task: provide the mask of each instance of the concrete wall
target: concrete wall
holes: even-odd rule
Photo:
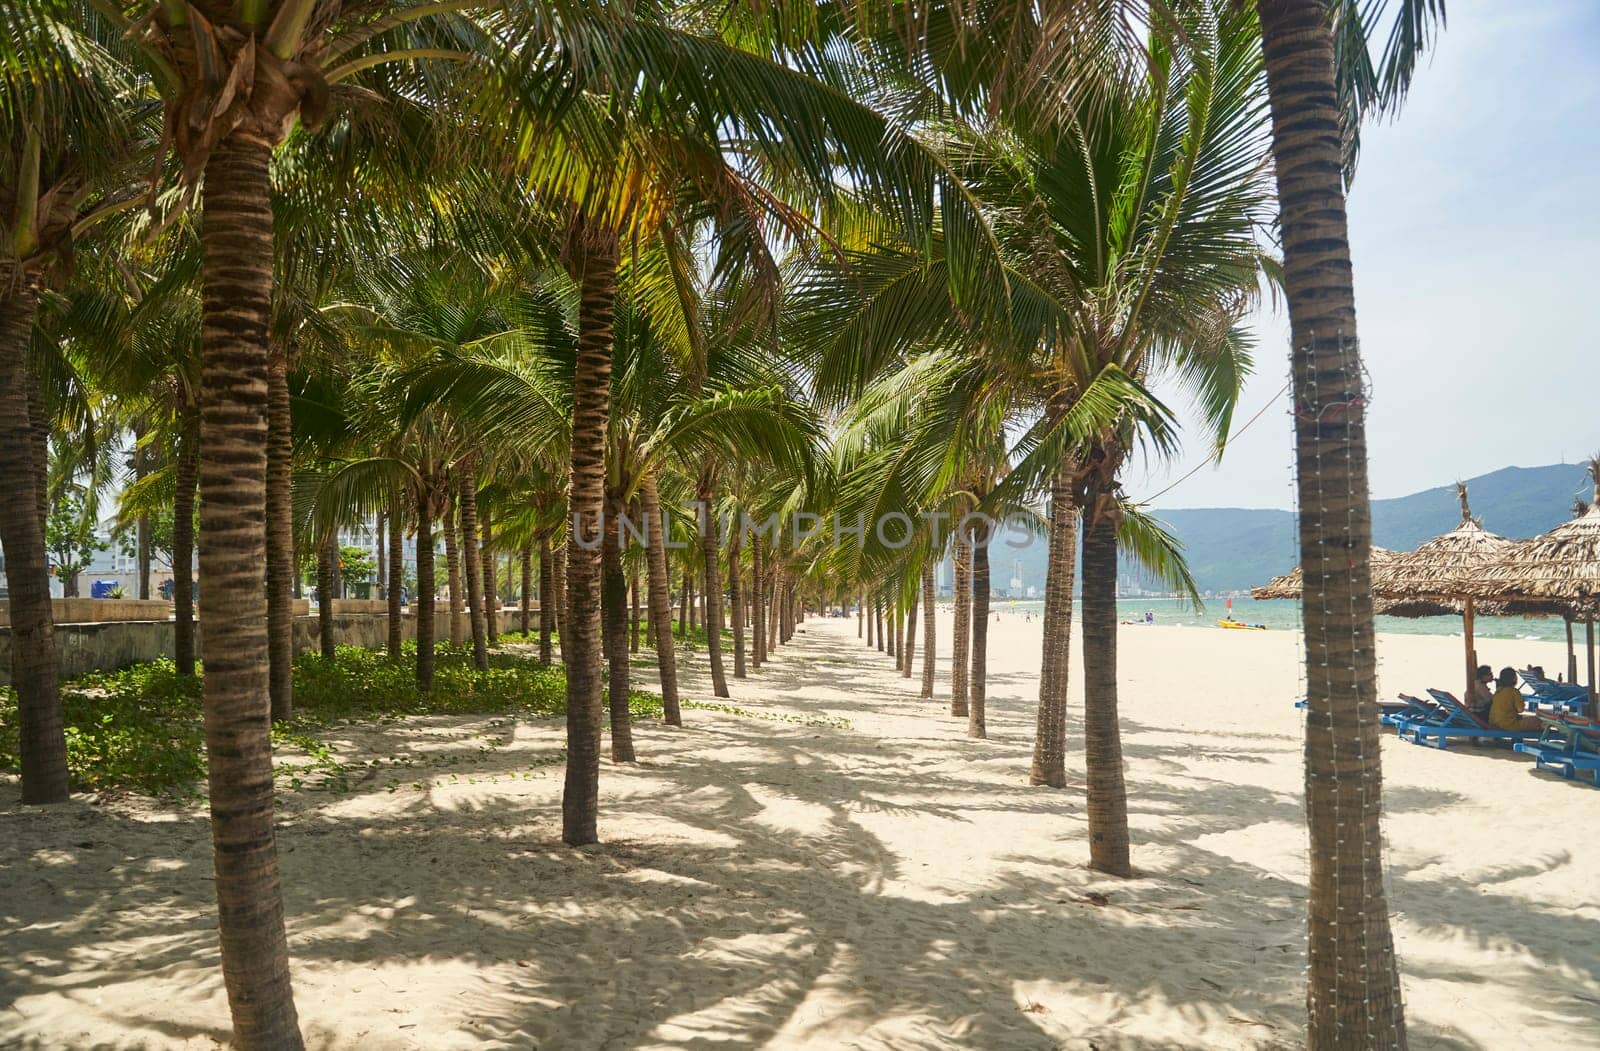
[[[96,670],[116,670],[130,665],[174,656],[175,625],[170,619],[67,624],[56,624],[55,637],[63,681]],[[335,636],[339,644],[378,648],[387,644],[387,615],[336,613],[334,619]],[[294,647],[297,654],[319,646],[318,623],[316,616],[296,616]],[[10,685],[11,665],[11,630],[0,626],[0,685]],[[403,638],[414,641],[416,630],[414,614],[403,615]]]
[[[98,623],[112,621],[140,621],[165,619],[172,615],[172,603],[162,600],[63,598],[52,598],[53,621],[58,624],[81,623]],[[0,628],[10,624],[9,600],[0,598]]]

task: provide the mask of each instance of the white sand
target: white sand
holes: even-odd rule
[[[849,718],[848,730],[688,711],[689,728],[637,727],[640,766],[602,769],[602,850],[576,853],[558,844],[562,725],[461,720],[366,729],[344,737],[352,755],[416,754],[419,766],[380,770],[351,794],[284,791],[280,844],[297,1002],[313,1048],[650,1047],[976,1048],[1293,1047],[1302,1041],[1305,844],[1301,798],[1298,644],[1293,634],[1164,627],[1124,628],[1122,711],[1137,879],[1122,882],[1087,872],[1080,744],[1073,740],[1068,790],[1027,788],[1040,623],[1010,614],[993,626],[989,741],[978,742],[855,639],[855,620],[810,621],[773,664],[735,687],[734,703],[765,711]],[[1383,743],[1388,792],[1389,885],[1415,1048],[1600,1047],[1600,790],[1535,773],[1524,758],[1485,749],[1428,750],[1389,738]],[[0,1047],[210,1047],[228,1037],[217,955],[208,834],[201,815],[124,801],[22,811],[13,779],[0,785]],[[1391,635],[1381,641],[1384,692],[1456,685],[1459,639]],[[1563,664],[1554,645],[1484,641],[1485,662]],[[687,696],[708,697],[703,677],[691,674]]]

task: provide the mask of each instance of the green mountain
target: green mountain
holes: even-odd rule
[[[1271,576],[1290,570],[1298,561],[1295,516],[1286,510],[1184,509],[1157,513],[1183,542],[1190,567],[1203,591],[1238,590],[1265,583]],[[1492,532],[1518,539],[1539,535],[1570,517],[1574,498],[1590,494],[1590,484],[1584,466],[1565,464],[1530,468],[1508,467],[1467,480],[1472,513]],[[1458,525],[1461,516],[1453,483],[1405,496],[1373,501],[1373,542],[1394,550],[1407,550]]]
[[[1295,514],[1273,509],[1205,508],[1154,512],[1183,543],[1190,567],[1202,591],[1218,592],[1246,590],[1292,568],[1298,561]],[[1562,464],[1531,468],[1509,467],[1467,480],[1472,513],[1492,532],[1517,539],[1539,535],[1570,517],[1573,499],[1590,495],[1590,484],[1584,466]],[[1374,543],[1396,550],[1407,550],[1453,527],[1460,521],[1454,483],[1400,497],[1373,501]],[[1009,589],[1013,577],[1043,593],[1047,552],[1041,542],[1021,550],[996,546],[991,553],[993,585],[997,591]],[[1129,565],[1121,576],[1124,589],[1153,586]],[[947,567],[941,581],[949,580]]]

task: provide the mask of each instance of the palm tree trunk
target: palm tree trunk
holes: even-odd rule
[[[862,599],[862,606],[865,624],[865,644],[869,649],[875,646],[876,599],[867,597],[864,592]]]
[[[910,679],[913,668],[916,648],[915,635],[917,627],[918,592],[914,591],[909,606],[902,631],[903,645],[903,655],[901,665],[902,677]]]
[[[445,549],[449,602],[449,614],[450,642],[454,645],[460,645],[466,637],[466,625],[464,613],[463,591],[456,511],[457,503],[453,496],[446,501],[444,508]]]
[[[401,495],[397,492],[391,499],[390,510],[387,515],[387,561],[388,565],[386,598],[388,618],[387,627],[387,652],[390,657],[397,658],[401,655],[403,647],[403,609],[404,601],[403,572],[404,510]]]
[[[201,440],[199,445],[201,606],[200,627],[206,660],[203,701],[222,966],[237,1042],[243,1048],[299,1049],[303,1047],[291,988],[274,829],[266,613],[262,574],[265,556],[268,334],[273,275],[270,146],[240,137],[220,142],[207,161],[202,195],[203,299]]]
[[[482,539],[480,550],[482,569],[482,605],[487,646],[496,645],[498,640],[498,608],[500,603],[498,583],[497,561],[492,549],[492,534],[491,513],[486,509],[479,515]]]
[[[876,627],[878,651],[886,653],[890,650],[886,639],[884,601],[881,594],[874,598],[874,618]]]
[[[602,559],[602,613],[608,663],[608,694],[613,762],[636,762],[628,705],[630,684],[630,661],[627,643],[627,580],[622,565],[618,505],[613,501],[608,510]]]
[[[318,609],[320,652],[325,659],[332,659],[336,653],[333,616],[335,562],[337,558],[337,533],[331,530],[319,543],[316,567],[316,585],[318,600]]]
[[[900,663],[899,603],[897,598],[890,598],[884,603],[887,630],[887,655],[894,659],[895,670],[899,671]]]
[[[857,609],[858,631],[858,639],[864,638],[865,614],[865,599],[864,594],[858,595]]]
[[[986,738],[986,668],[988,616],[990,601],[990,573],[988,552],[991,531],[986,523],[974,525],[972,537],[970,674],[968,684],[968,736],[976,738]]]
[[[293,581],[295,569],[291,483],[293,464],[291,405],[287,377],[289,364],[287,347],[275,340],[269,349],[266,490],[266,576],[269,689],[272,720],[278,722],[291,718],[293,710],[292,685],[294,635],[293,610]]]
[[[627,574],[622,573],[622,546],[616,502],[606,508],[605,543],[600,551],[600,615],[605,632],[606,676],[606,696],[611,708],[611,762],[616,763],[634,763],[634,730],[627,711],[627,692],[629,688],[629,658],[627,654]]]
[[[388,519],[386,511],[379,511],[375,518],[375,561],[377,598],[387,601],[388,595],[388,561],[387,556],[388,548],[386,542]]]
[[[769,650],[785,641],[780,630],[785,571],[780,567],[774,572],[774,579],[770,586],[770,603],[768,628]]]
[[[563,840],[574,847],[597,842],[598,780],[598,736],[601,689],[599,578],[600,530],[603,511],[617,253],[616,235],[587,226],[580,219],[569,242],[572,270],[580,285],[578,354],[574,373],[569,510],[573,521],[567,556],[567,603],[562,625],[562,645],[567,667],[567,761],[563,803]]]
[[[417,571],[416,614],[416,680],[419,689],[426,692],[431,690],[435,660],[434,646],[435,636],[435,598],[436,592],[433,533],[433,508],[429,494],[434,485],[434,480],[425,476],[417,493],[415,534]]]
[[[151,554],[151,533],[149,516],[141,513],[136,521],[137,599],[148,600],[150,596]],[[133,460],[135,480],[141,480],[147,475],[148,451],[143,442],[144,430],[142,426],[136,426],[133,430],[134,441]]]
[[[1082,562],[1083,642],[1085,678],[1084,724],[1087,791],[1087,816],[1090,838],[1090,868],[1124,878],[1131,875],[1126,797],[1118,715],[1116,648],[1117,618],[1116,580],[1118,551],[1115,520],[1110,509],[1112,494],[1090,486],[1086,499]]]
[[[969,659],[970,653],[972,600],[970,548],[963,530],[958,529],[953,539],[954,581],[954,613],[951,674],[951,716],[967,717],[969,704]]]
[[[923,614],[924,648],[920,697],[930,699],[934,696],[935,684],[936,654],[935,593],[934,562],[931,556],[922,565],[921,586]]]
[[[196,671],[196,659],[193,573],[195,550],[195,498],[198,469],[198,440],[193,430],[186,421],[179,436],[175,472],[173,547],[174,654],[177,674],[193,678]]]
[[[532,620],[531,611],[533,580],[533,547],[531,542],[525,542],[521,548],[520,609],[520,631],[525,643],[530,637]]]
[[[728,584],[733,636],[734,677],[740,680],[747,677],[745,646],[745,625],[742,580],[742,541],[740,528],[736,524],[729,542],[729,571]]]
[[[1029,783],[1059,788],[1065,787],[1066,709],[1068,699],[1072,598],[1075,585],[1078,513],[1073,498],[1073,475],[1069,467],[1063,467],[1053,481],[1050,511],[1050,528],[1042,632],[1042,656],[1036,734]]]
[[[688,621],[687,627],[690,632],[697,627],[700,613],[696,583],[696,578],[690,566],[686,564],[686,589],[688,600],[687,609]]]
[[[642,629],[642,602],[641,589],[642,583],[637,563],[631,569],[629,585],[630,602],[629,647],[630,654],[640,653]]]
[[[476,481],[474,459],[470,454],[458,464],[461,552],[475,667],[480,671],[488,671],[486,606],[478,547],[478,519],[476,507]]]
[[[654,475],[646,475],[641,484],[641,500],[645,522],[649,601],[652,623],[656,625],[656,652],[663,704],[663,718],[669,725],[682,726],[676,671],[675,641],[671,629],[672,618],[669,574],[666,551],[666,521],[662,514],[657,481]]]
[[[752,585],[750,595],[751,602],[752,656],[751,664],[755,668],[760,668],[767,658],[764,608],[763,607],[764,587],[763,546],[761,538],[758,534],[753,539],[751,552],[752,558]]]
[[[562,636],[567,620],[567,600],[568,592],[567,569],[567,550],[565,544],[552,551],[552,561],[555,585],[553,593],[553,610],[555,615],[556,649],[557,657],[565,664],[565,650],[562,641]]]
[[[689,572],[685,571],[682,576],[676,630],[676,638],[681,639],[686,638],[691,584]]]
[[[26,360],[37,304],[37,289],[29,278],[0,271],[0,543],[3,547],[11,620],[12,650],[11,682],[17,694],[22,795],[23,804],[46,804],[66,801],[70,793],[49,581],[49,564],[38,510],[37,481],[28,412]]]
[[[552,636],[556,625],[558,594],[555,578],[555,560],[552,554],[549,535],[541,532],[539,536],[539,615],[540,627],[539,660],[548,666],[553,660]]]
[[[41,380],[27,364],[25,355],[23,368],[33,480],[33,489],[39,531],[41,536],[47,535],[50,506],[49,479],[49,440],[52,428]],[[71,581],[63,581],[64,598],[69,594],[67,587],[76,583],[76,574]]]
[[[1334,76],[1334,40],[1326,4],[1320,0],[1258,0],[1273,133],[1273,156],[1279,193],[1285,287],[1291,322],[1307,695],[1306,804],[1310,836],[1308,1042],[1312,1049],[1340,1047],[1405,1048],[1404,1012],[1385,891],[1381,831],[1382,795],[1370,565],[1370,524],[1363,389],[1342,175],[1338,93]]]
[[[714,696],[724,698],[730,696],[722,653],[723,597],[720,564],[720,526],[715,512],[716,476],[710,464],[702,468],[697,494],[702,511],[701,538],[705,585],[704,607],[708,657],[710,664]]]

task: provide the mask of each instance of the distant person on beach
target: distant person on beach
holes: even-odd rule
[[[1500,671],[1497,681],[1498,688],[1492,698],[1489,721],[1493,727],[1504,730],[1539,730],[1542,724],[1536,716],[1524,714],[1524,697],[1516,687],[1517,677],[1514,669],[1507,667]]]
[[[1477,668],[1475,680],[1467,699],[1468,708],[1481,718],[1488,720],[1494,694],[1490,687],[1494,680],[1494,673],[1490,666],[1484,665]]]

